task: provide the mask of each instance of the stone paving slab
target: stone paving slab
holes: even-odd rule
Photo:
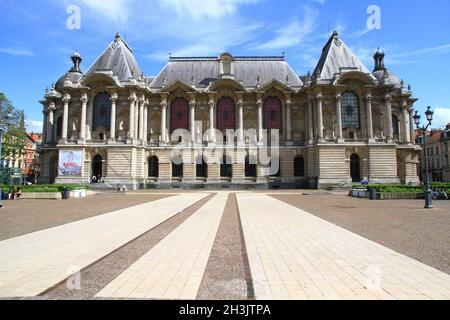
[[[372,300],[385,299],[450,299],[450,276],[444,273],[323,220],[292,206],[268,196],[255,194],[238,194],[237,198],[253,281],[256,299],[368,299]]]
[[[169,299],[183,299],[194,300],[197,296],[213,245],[229,194],[228,192],[219,192],[214,198],[196,212],[192,216],[112,282],[95,297],[112,298]]]
[[[208,195],[207,193],[190,193],[176,196],[113,212],[14,238],[6,240],[0,242],[0,297],[31,297],[39,294],[62,281],[74,273],[82,269],[136,238],[187,208]]]

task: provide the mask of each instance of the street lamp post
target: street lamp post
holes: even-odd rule
[[[425,172],[425,209],[433,209],[432,200],[432,191],[430,185],[430,183],[428,157],[426,134],[427,129],[431,126],[433,119],[434,112],[431,110],[431,106],[428,106],[425,113],[428,124],[425,126],[420,126],[421,121],[421,117],[418,113],[418,111],[416,111],[414,116],[413,116],[417,129],[422,131],[423,143],[424,152]]]

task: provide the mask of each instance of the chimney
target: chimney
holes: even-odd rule
[[[81,61],[82,63],[82,58],[78,52],[76,52],[72,55],[71,59],[73,64],[71,69],[70,72],[81,73],[82,73],[81,68],[80,70]]]
[[[374,60],[375,64],[374,72],[377,71],[382,70],[386,70],[384,63],[384,61],[385,53],[378,48],[374,56]]]

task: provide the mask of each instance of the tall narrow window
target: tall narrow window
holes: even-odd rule
[[[171,106],[171,133],[178,129],[182,129],[189,130],[189,104],[187,100],[183,98],[177,98],[172,101]]]
[[[280,99],[273,97],[269,97],[271,98],[266,99],[264,103],[263,113],[264,113],[263,119],[263,123],[264,129],[269,130],[274,129],[278,129],[281,133],[283,128],[282,123],[282,105]]]
[[[235,104],[232,98],[225,97],[227,98],[222,98],[218,101],[217,106],[217,129],[223,131],[224,135],[226,129],[235,129],[236,125],[235,108]]]
[[[111,102],[110,97],[107,93],[101,93],[96,96],[94,100],[93,117],[93,130],[101,129],[109,130],[110,128],[111,106]]]
[[[183,164],[178,164],[172,163],[172,177],[175,178],[180,178],[180,180],[183,176]]]
[[[159,161],[157,157],[153,156],[149,158],[148,165],[148,176],[151,178],[158,178],[159,176]]]
[[[231,178],[232,176],[232,160],[230,157],[224,156],[222,161],[221,168],[221,177],[227,178]]]
[[[360,122],[359,103],[358,96],[353,92],[345,92],[342,96],[342,129],[360,129]]]

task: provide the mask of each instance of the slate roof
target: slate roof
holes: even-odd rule
[[[296,88],[302,87],[303,83],[300,79],[288,64],[283,57],[234,57],[234,79],[241,82],[244,87],[256,87],[258,76],[261,87],[266,84],[275,80],[285,84],[287,76],[289,81],[289,87]],[[189,85],[195,84],[196,87],[206,87],[212,82],[219,79],[219,68],[220,62],[217,57],[205,57],[179,58],[171,57],[167,64],[156,78],[151,85],[152,88],[161,88],[179,81],[183,82]]]
[[[339,37],[338,33],[334,32],[323,49],[322,53],[313,75],[317,77],[319,71],[321,79],[333,79],[335,75],[340,73],[342,68],[354,68],[361,72],[368,74],[372,73],[368,69],[351,50]]]
[[[113,41],[93,64],[86,73],[87,76],[98,71],[112,71],[114,76],[118,78],[120,82],[125,82],[131,79],[137,80],[142,76],[142,72],[133,54],[132,50],[118,33]]]

